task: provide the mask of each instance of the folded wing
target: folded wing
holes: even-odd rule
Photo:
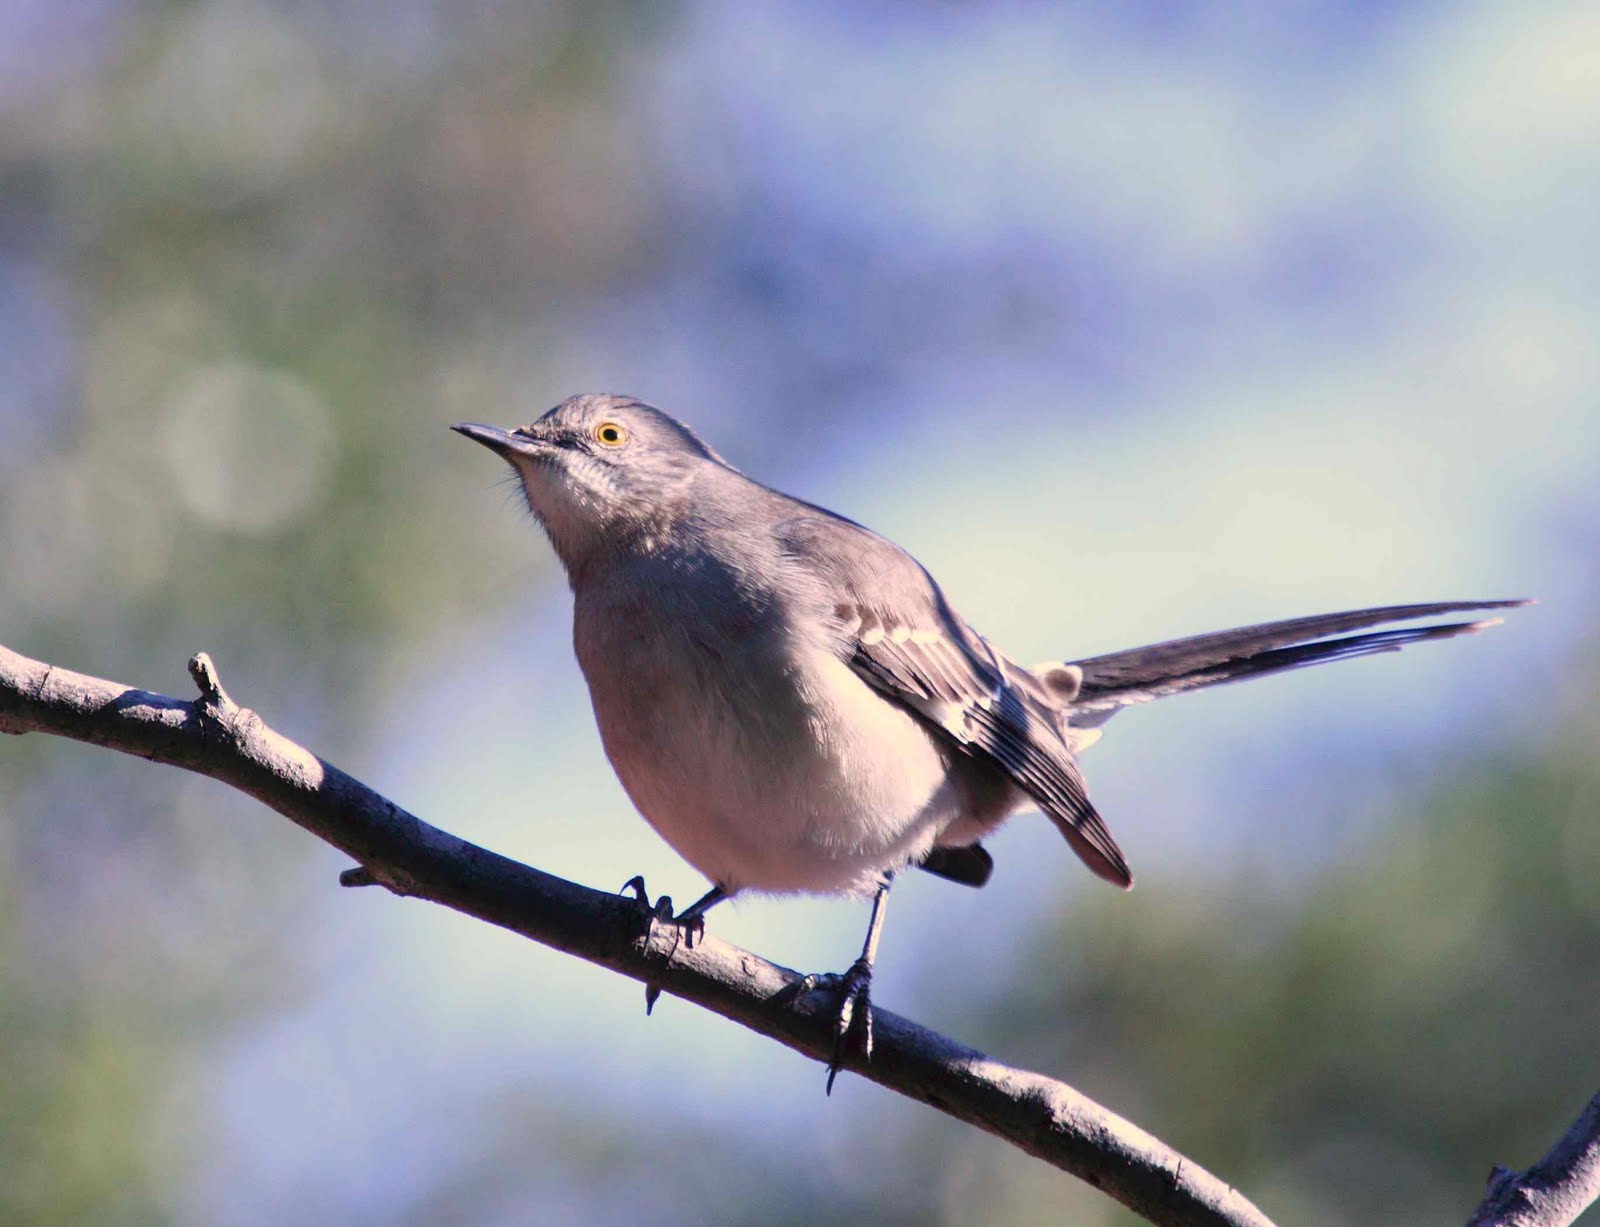
[[[1060,709],[1041,699],[1039,682],[999,655],[951,609],[941,590],[923,568],[900,548],[853,523],[822,512],[785,521],[775,529],[783,549],[815,572],[830,605],[841,655],[868,684],[925,719],[931,728],[966,753],[986,758],[1004,770],[1055,822],[1077,854],[1098,875],[1122,887],[1132,886],[1132,875],[1124,855],[1087,796],[1085,782],[1060,727]]]

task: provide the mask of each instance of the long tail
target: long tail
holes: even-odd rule
[[[1069,726],[1090,729],[1105,722],[1122,707],[1204,687],[1332,661],[1394,651],[1412,643],[1475,632],[1500,623],[1499,618],[1441,624],[1352,635],[1342,633],[1376,625],[1470,611],[1511,608],[1534,603],[1525,599],[1393,606],[1315,616],[1244,627],[1068,662],[1069,669],[1081,670],[1081,681],[1065,709]]]

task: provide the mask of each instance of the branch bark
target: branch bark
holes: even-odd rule
[[[1491,1174],[1485,1197],[1467,1227],[1566,1227],[1600,1196],[1600,1094],[1595,1095],[1566,1133],[1543,1159],[1521,1174],[1497,1166]]]
[[[799,974],[707,935],[688,946],[675,927],[654,922],[635,901],[584,887],[511,860],[436,829],[269,727],[257,714],[232,702],[204,653],[189,663],[201,697],[189,702],[43,664],[0,647],[0,732],[55,734],[207,775],[252,796],[359,862],[340,879],[349,885],[381,884],[396,894],[429,900],[528,937],[686,999],[824,1063],[832,1053],[833,990],[798,991]],[[977,1126],[1090,1183],[1145,1218],[1164,1227],[1272,1227],[1270,1221],[1239,1192],[1157,1139],[1062,1082],[1006,1064],[875,1006],[875,1046],[870,1062],[852,1053],[845,1065],[855,1073]]]

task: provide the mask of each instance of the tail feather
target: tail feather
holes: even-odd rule
[[[1517,607],[1533,603],[1524,599],[1394,606],[1308,617],[1238,628],[1070,662],[1083,673],[1080,687],[1065,709],[1069,725],[1089,728],[1104,722],[1121,707],[1213,685],[1339,660],[1398,650],[1407,644],[1475,632],[1499,623],[1499,618],[1332,637],[1379,624],[1468,611]]]
[[[934,846],[916,866],[929,873],[961,884],[979,888],[987,883],[992,873],[994,864],[992,856],[979,843],[956,847]]]

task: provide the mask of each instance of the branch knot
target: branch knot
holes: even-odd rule
[[[222,686],[219,674],[214,663],[207,652],[200,651],[188,660],[188,670],[200,693],[201,699],[205,706],[216,709],[216,715],[232,714],[237,706]]]

